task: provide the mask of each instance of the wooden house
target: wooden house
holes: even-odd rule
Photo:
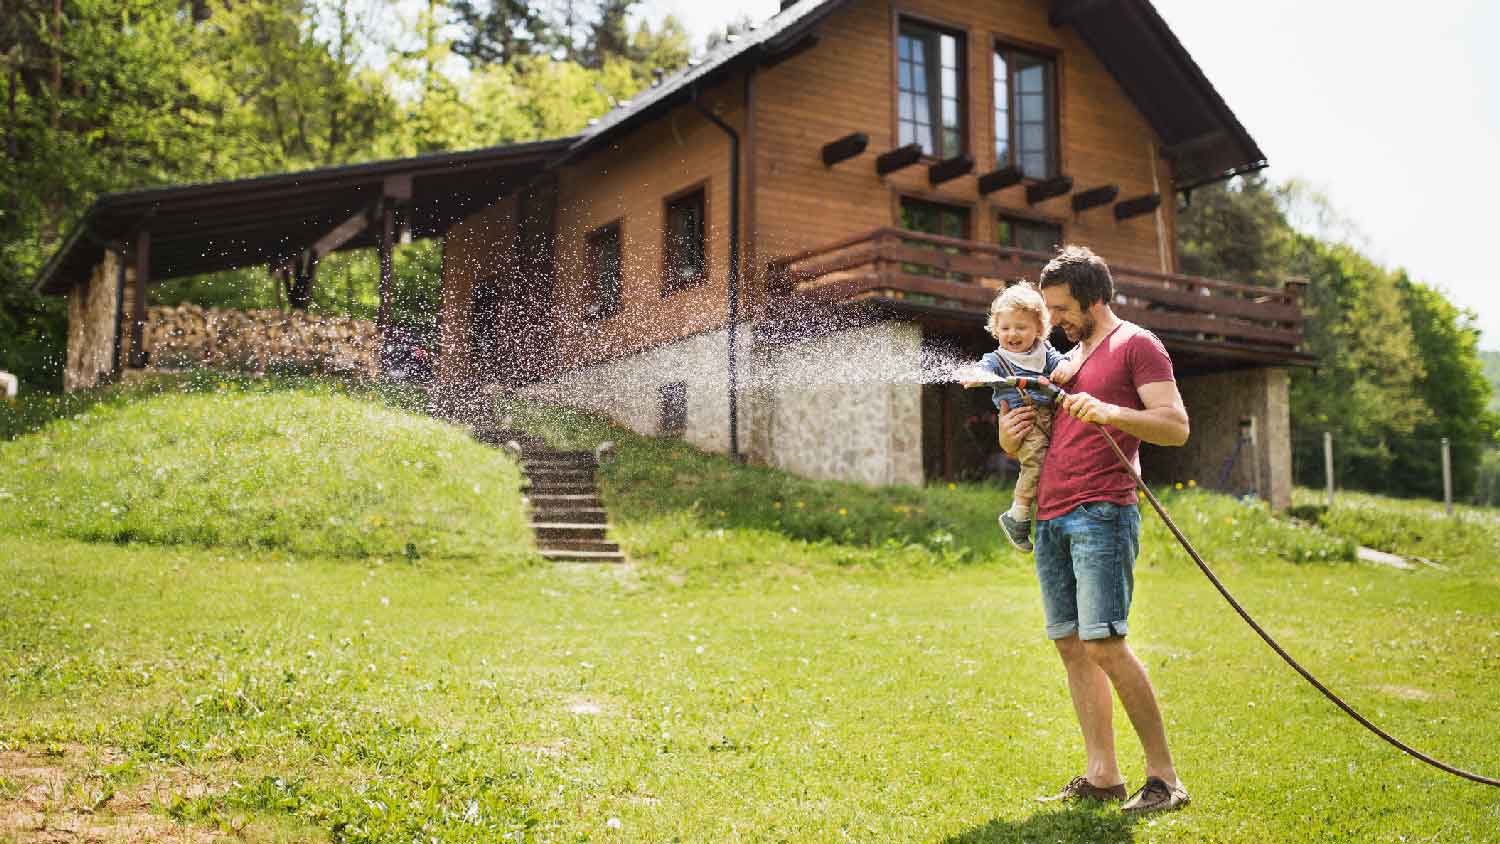
[[[453,382],[491,381],[608,413],[643,433],[679,435],[698,445],[816,477],[910,484],[972,476],[994,465],[994,414],[984,393],[909,381],[832,383],[804,377],[809,366],[847,367],[852,360],[918,360],[936,349],[975,356],[994,345],[982,331],[982,313],[1005,280],[1034,275],[1057,244],[1087,244],[1110,262],[1118,288],[1116,312],[1159,333],[1173,356],[1195,429],[1186,448],[1148,450],[1143,462],[1150,477],[1256,489],[1280,506],[1290,494],[1288,366],[1302,364],[1300,291],[1180,275],[1175,248],[1176,208],[1199,186],[1266,166],[1262,153],[1147,0],[802,0],[599,119],[521,190],[450,229],[445,240],[440,374]],[[861,319],[817,320],[824,330],[796,332],[797,314],[859,302]]]
[[[1264,156],[1147,0],[801,0],[616,107],[576,137],[240,180],[103,195],[93,203],[36,280],[36,290],[69,297],[68,389],[81,388],[155,363],[146,307],[149,284],[164,278],[262,263],[305,299],[320,257],[338,250],[375,247],[381,252],[381,342],[392,343],[387,304],[393,242],[406,237],[444,238],[437,374],[444,386],[470,391],[485,382],[602,411],[644,433],[669,435],[811,477],[908,484],[979,476],[997,466],[993,413],[987,394],[908,377],[926,359],[975,357],[994,345],[981,328],[987,304],[1006,281],[1035,275],[1057,243],[1085,243],[1110,262],[1117,285],[1116,312],[1157,332],[1172,355],[1194,428],[1187,447],[1144,452],[1147,477],[1256,491],[1281,507],[1290,499],[1289,367],[1302,364],[1300,290],[1181,275],[1175,249],[1177,208],[1196,187],[1265,166]]]

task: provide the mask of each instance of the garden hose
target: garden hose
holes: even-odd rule
[[[1123,467],[1129,472],[1137,486],[1187,553],[1228,603],[1251,628],[1288,664],[1308,682],[1347,714],[1377,736],[1409,755],[1448,773],[1485,785],[1500,786],[1500,780],[1464,770],[1439,760],[1408,745],[1381,729],[1347,703],[1303,667],[1256,622],[1231,594],[1178,527],[1103,425],[1094,423],[1096,428],[1106,440]],[[1018,388],[1024,397],[1027,387],[1052,393],[1055,401],[1067,395],[1065,391],[1047,381],[1024,377],[1007,377],[994,382]]]

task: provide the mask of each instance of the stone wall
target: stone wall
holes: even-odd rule
[[[72,288],[68,294],[68,330],[67,353],[64,375],[64,389],[69,392],[93,387],[109,379],[115,369],[115,334],[119,289],[119,258],[115,252],[106,250],[104,259],[97,265],[87,281]]]
[[[1187,445],[1177,448],[1142,446],[1142,466],[1149,482],[1195,482],[1199,485],[1238,494],[1254,488],[1278,510],[1290,506],[1292,488],[1289,404],[1289,372],[1284,368],[1268,367],[1181,378],[1178,383],[1190,418],[1191,432]],[[1243,418],[1254,418],[1256,448],[1252,450],[1248,443],[1241,448],[1225,484],[1219,483],[1226,460],[1236,453]]]
[[[521,395],[603,414],[643,435],[662,436],[662,387],[680,382],[686,389],[686,423],[681,435],[684,440],[705,451],[728,452],[728,445],[727,330],[705,332],[600,364],[573,369],[560,376],[525,386],[516,391]],[[737,368],[746,384],[752,376],[750,370],[751,330],[747,327],[738,332]],[[749,418],[746,401],[738,400],[740,450],[745,451]]]
[[[350,374],[373,377],[379,373],[380,334],[374,322],[339,316],[320,316],[298,311],[263,310],[243,311],[185,304],[173,307],[149,306],[143,342],[148,366],[159,368],[209,367],[237,371],[264,372],[267,367],[279,364],[315,372]],[[128,335],[128,319],[121,330]]]
[[[819,362],[865,361],[887,374],[921,373],[922,331],[912,323],[886,322],[835,332],[815,339],[761,350],[756,392],[752,397],[752,458],[807,478],[853,481],[876,485],[923,483],[922,450],[922,388],[918,379],[878,378],[862,383],[856,378],[847,383],[818,383]]]
[[[737,356],[741,389],[738,401],[739,447],[746,458],[809,478],[844,480],[875,484],[921,484],[921,388],[919,383],[807,383],[818,361],[880,361],[887,371],[920,371],[921,328],[906,323],[884,323],[831,333],[816,339],[752,351],[751,327],[740,330]],[[522,387],[517,394],[603,414],[648,437],[663,435],[663,387],[678,382],[686,387],[686,423],[681,437],[701,450],[728,452],[727,331],[710,331],[602,364],[575,369],[562,376]]]

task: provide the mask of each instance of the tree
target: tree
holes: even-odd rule
[[[453,51],[468,60],[474,68],[492,64],[508,65],[524,57],[546,51],[556,40],[550,24],[539,6],[525,0],[459,0],[452,0],[451,9],[465,34],[453,42]]]
[[[1396,477],[1411,478],[1411,494],[1437,498],[1442,494],[1441,477],[1431,469],[1439,459],[1440,438],[1448,438],[1451,446],[1453,493],[1456,498],[1468,498],[1474,493],[1483,451],[1496,445],[1497,418],[1488,407],[1493,394],[1478,351],[1477,315],[1454,305],[1435,289],[1411,280],[1404,271],[1397,275],[1396,285],[1410,320],[1416,345],[1423,364],[1424,374],[1416,386],[1430,414],[1416,424],[1411,441],[1397,452],[1394,464]]]
[[[1178,215],[1178,244],[1183,271],[1189,274],[1273,286],[1282,282],[1286,247],[1294,232],[1281,207],[1278,195],[1259,174],[1253,174],[1195,189],[1191,194],[1191,205]]]

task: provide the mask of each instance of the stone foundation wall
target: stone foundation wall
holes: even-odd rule
[[[753,351],[750,326],[739,332],[737,356],[741,389],[738,400],[739,450],[749,459],[809,478],[843,480],[874,484],[921,484],[921,386],[917,383],[806,383],[822,361],[855,362],[844,371],[860,370],[859,361],[881,361],[884,369],[920,371],[921,331],[915,324],[884,323],[841,331],[804,342]],[[600,413],[648,437],[663,435],[663,386],[680,382],[685,388],[687,417],[682,439],[706,451],[728,452],[727,331],[712,331],[520,388],[517,394]]]
[[[1292,489],[1289,400],[1289,372],[1284,368],[1268,367],[1181,378],[1178,383],[1190,418],[1191,432],[1187,445],[1176,449],[1143,445],[1141,459],[1148,482],[1195,482],[1199,485],[1237,494],[1254,488],[1278,510],[1290,506]],[[1242,447],[1222,488],[1219,483],[1226,460],[1232,456],[1241,437],[1241,418],[1254,418],[1256,447],[1253,451],[1248,443]]]
[[[318,316],[299,311],[260,310],[248,311],[202,307],[186,304],[173,307],[155,306],[148,308],[143,344],[148,366],[159,368],[209,367],[236,371],[264,372],[268,366],[280,364],[316,372],[350,374],[373,377],[379,373],[380,334],[374,322],[338,316]],[[128,335],[128,320],[121,328]]]
[[[603,414],[645,436],[663,435],[662,387],[679,382],[685,387],[686,417],[682,438],[702,450],[725,453],[729,450],[727,330],[706,332],[605,363],[571,370],[557,377],[524,386],[516,391],[521,395]],[[737,368],[745,384],[751,378],[751,330],[747,327],[737,333]],[[737,412],[741,452],[746,450],[749,414],[742,390]]]
[[[758,387],[752,399],[752,456],[759,461],[807,478],[852,481],[875,485],[922,485],[922,388],[915,378],[907,384],[878,380],[840,384],[816,383],[821,362],[866,361],[888,374],[921,372],[922,334],[920,327],[909,323],[887,322],[840,331],[811,340],[763,350],[759,356]]]
[[[104,259],[97,265],[88,281],[72,288],[68,294],[68,330],[67,353],[64,374],[64,389],[69,392],[93,387],[109,379],[115,370],[115,334],[119,289],[119,259],[114,251],[106,251]]]

